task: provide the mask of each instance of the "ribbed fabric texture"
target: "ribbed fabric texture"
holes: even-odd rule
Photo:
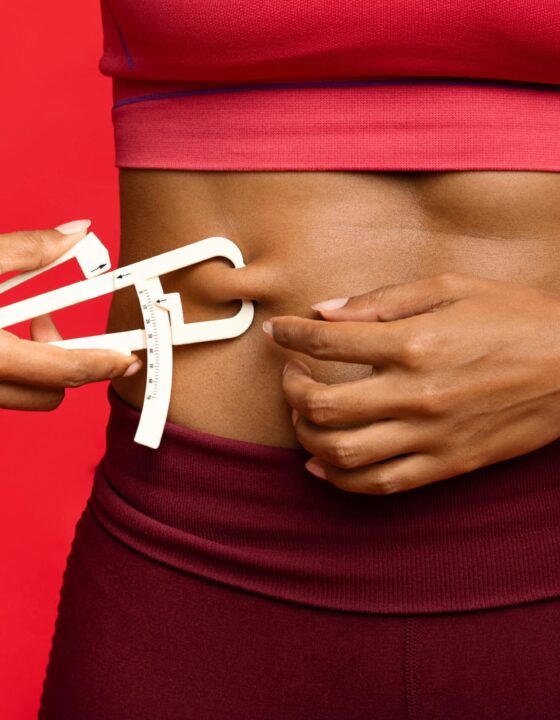
[[[303,448],[282,448],[224,438],[168,423],[158,452],[133,442],[139,412],[122,401],[111,388],[108,392],[111,406],[106,453],[96,470],[91,503],[96,516],[110,533],[137,551],[181,570],[268,596],[319,607],[366,613],[426,613],[496,607],[560,595],[560,440],[530,453],[412,491],[385,496],[346,493],[308,473],[303,466],[309,455]]]
[[[101,0],[105,42],[99,70],[113,79],[116,165],[120,167],[214,170],[458,170],[478,169],[560,171],[560,3],[556,0],[472,0],[463,4],[450,0],[383,0],[333,2],[329,0],[220,0]]]

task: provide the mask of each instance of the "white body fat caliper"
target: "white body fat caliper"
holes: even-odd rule
[[[171,395],[173,346],[230,338],[242,335],[250,326],[254,316],[253,301],[243,300],[240,310],[233,317],[208,321],[185,323],[180,293],[164,293],[159,277],[214,257],[227,258],[237,269],[244,266],[242,254],[237,245],[225,237],[210,237],[111,271],[108,251],[94,233],[90,233],[56,260],[45,267],[15,276],[0,285],[0,294],[41,273],[75,257],[86,279],[0,308],[0,329],[17,323],[107,294],[128,286],[134,285],[141,308],[144,327],[140,329],[51,342],[50,344],[69,349],[113,349],[129,355],[134,351],[146,349],[146,390],[139,423],[134,440],[138,443],[153,448],[159,447],[165,424]]]

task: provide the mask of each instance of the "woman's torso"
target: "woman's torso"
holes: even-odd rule
[[[122,231],[120,265],[125,264],[214,235],[226,236],[240,247],[247,267],[237,270],[218,258],[163,277],[164,290],[182,292],[186,322],[232,316],[239,306],[239,297],[250,298],[255,302],[255,318],[249,330],[237,338],[175,348],[170,421],[213,434],[272,445],[291,447],[298,445],[281,388],[281,369],[290,352],[272,344],[261,330],[262,321],[272,316],[292,314],[319,318],[309,305],[328,298],[359,294],[389,283],[402,283],[450,270],[525,283],[555,293],[560,291],[560,174],[552,172],[500,171],[421,172],[229,172],[120,169]],[[135,292],[129,288],[114,295],[108,331],[118,331],[142,325]],[[372,373],[369,366],[306,359],[316,378],[329,384],[364,377]],[[144,375],[114,382],[117,392],[135,407],[143,405]]]

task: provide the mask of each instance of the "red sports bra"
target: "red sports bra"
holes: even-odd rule
[[[198,0],[101,0],[105,42],[99,70],[113,78],[116,166],[220,170],[426,170],[513,169],[560,171],[560,0],[471,0],[467,3],[447,0]]]

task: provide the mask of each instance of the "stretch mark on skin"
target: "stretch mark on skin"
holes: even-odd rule
[[[552,91],[560,93],[560,84],[499,80],[460,78],[394,78],[388,79],[325,80],[321,81],[256,83],[163,92],[157,92],[143,95],[124,98],[114,103],[113,108],[117,108],[125,105],[155,100],[212,94],[260,90],[272,90],[318,88],[333,88],[371,86],[414,85],[483,86],[518,89],[526,89]],[[127,56],[127,62],[130,57],[119,29],[115,21],[120,36]]]

